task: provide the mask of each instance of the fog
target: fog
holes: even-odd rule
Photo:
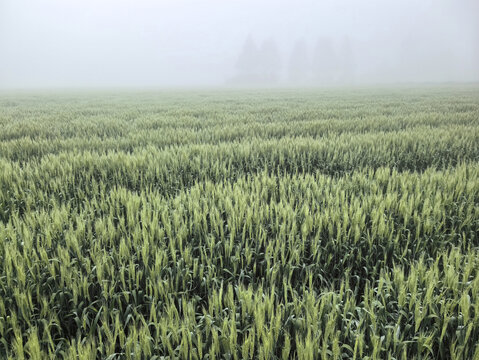
[[[465,82],[479,82],[479,0],[316,0],[156,0],[0,0],[0,88],[106,87],[237,86],[332,86],[375,84]]]

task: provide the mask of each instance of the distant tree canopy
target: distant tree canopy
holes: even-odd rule
[[[268,39],[263,42],[260,49],[260,70],[259,72],[262,79],[267,82],[274,82],[278,81],[279,73],[281,69],[281,61],[278,49],[276,42],[272,39]]]
[[[281,61],[277,45],[273,38],[264,41],[258,49],[258,47],[251,36],[248,36],[244,44],[236,65],[238,73],[235,79],[236,82],[253,83],[273,83],[278,81],[281,68]]]
[[[241,52],[238,58],[236,66],[240,75],[249,77],[254,75],[258,73],[259,69],[259,51],[252,37],[248,36],[244,44]]]
[[[351,43],[348,37],[345,37],[343,40],[339,51],[340,69],[338,80],[339,83],[344,84],[348,84],[354,82],[355,71],[354,66],[355,62],[354,53],[352,49]]]
[[[303,84],[325,86],[352,83],[354,76],[354,56],[350,40],[345,37],[337,48],[332,40],[326,37],[320,37],[310,55],[306,40],[299,39],[294,43],[286,69],[286,81],[291,84],[299,85]],[[264,41],[258,46],[250,34],[246,39],[241,50],[236,63],[236,76],[232,79],[232,83],[255,84],[273,84],[281,80],[282,68],[282,61],[278,47],[274,39],[270,38]]]
[[[295,84],[303,84],[308,82],[310,78],[311,74],[311,66],[306,42],[301,39],[295,42],[290,58],[289,63],[288,69],[289,73],[289,82]]]
[[[317,42],[316,46],[314,50],[312,64],[312,72],[315,80],[318,84],[323,85],[329,85],[335,83],[338,77],[339,70],[338,63],[338,59],[336,55],[335,50],[331,41],[327,38],[319,38]]]

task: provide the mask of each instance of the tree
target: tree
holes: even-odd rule
[[[295,43],[291,54],[288,67],[289,77],[289,81],[294,84],[303,84],[309,81],[310,75],[310,62],[308,56],[307,46],[304,40],[298,39]]]
[[[278,49],[276,43],[273,39],[269,39],[263,42],[260,48],[257,47],[252,37],[248,36],[244,44],[236,65],[238,70],[238,74],[234,80],[235,82],[244,83],[260,84],[276,82],[278,80],[281,63]]]
[[[340,70],[339,74],[338,81],[343,84],[350,84],[354,82],[354,55],[349,38],[345,37],[342,42],[341,47],[339,51],[339,60]]]
[[[314,52],[312,64],[312,71],[318,84],[321,85],[331,85],[337,81],[338,73],[338,63],[334,48],[330,40],[323,37],[318,39]]]
[[[259,76],[261,81],[268,83],[275,82],[278,80],[281,63],[278,49],[276,43],[273,39],[268,39],[262,43],[260,50]]]
[[[252,79],[258,76],[259,70],[259,51],[251,35],[249,35],[246,40],[244,44],[241,52],[238,58],[236,66],[238,70],[238,74],[241,79],[247,80]]]

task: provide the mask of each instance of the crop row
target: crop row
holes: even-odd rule
[[[300,358],[329,357],[340,354],[361,358],[366,354],[379,358],[391,353],[397,358],[441,352],[446,356],[473,355],[477,349],[470,340],[479,337],[477,326],[479,285],[478,263],[479,173],[478,165],[463,165],[453,170],[400,173],[385,168],[360,172],[338,178],[319,174],[309,175],[270,176],[266,173],[218,183],[202,182],[175,195],[165,197],[153,189],[137,193],[120,186],[106,191],[97,187],[80,206],[52,199],[49,207],[12,216],[0,231],[1,242],[0,334],[5,352],[9,343],[36,343],[45,352],[80,351],[79,344],[90,344],[98,357],[113,353],[151,354],[198,358],[223,354],[239,357],[250,351],[255,357],[290,356],[281,344],[290,343],[290,351]]]

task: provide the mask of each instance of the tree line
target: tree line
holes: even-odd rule
[[[250,34],[246,39],[237,59],[236,66],[236,74],[231,83],[256,84],[272,84],[282,82],[301,85],[313,85],[326,86],[338,84],[349,84],[354,82],[354,54],[351,42],[346,36],[342,41],[336,42],[327,37],[320,37],[312,47],[303,39],[297,39],[293,45],[289,55],[284,59],[275,40],[270,37],[258,45]]]

